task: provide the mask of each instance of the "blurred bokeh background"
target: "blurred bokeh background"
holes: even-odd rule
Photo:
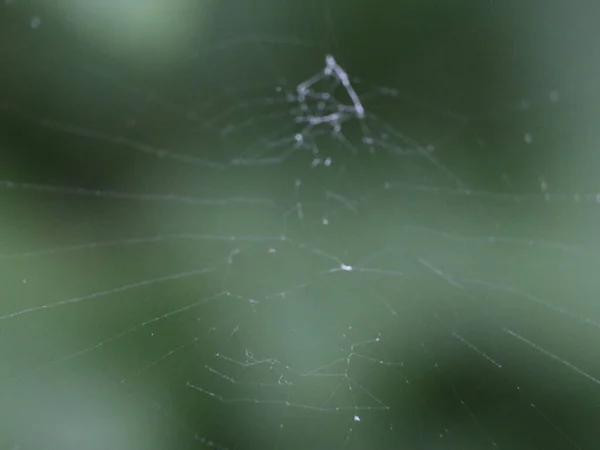
[[[597,7],[559,2],[405,1],[401,2],[144,0],[90,2],[6,0],[0,7],[0,448],[13,449],[335,449],[581,449],[594,448],[600,411],[599,209],[598,155],[600,102]],[[328,53],[348,75],[352,92],[335,76],[323,76]],[[300,98],[296,86],[316,76],[306,98]],[[359,118],[350,92],[356,93],[368,114]]]

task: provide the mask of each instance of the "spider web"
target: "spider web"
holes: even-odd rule
[[[373,448],[447,449],[468,448],[592,448],[600,400],[599,354],[600,312],[596,301],[600,194],[592,149],[595,92],[580,82],[541,81],[524,96],[503,95],[476,74],[466,84],[481,83],[488,98],[455,95],[442,57],[434,52],[426,70],[416,65],[402,70],[436,81],[429,96],[413,94],[408,78],[394,86],[377,82],[391,76],[367,64],[348,66],[338,56],[305,39],[249,34],[227,39],[190,56],[175,72],[151,79],[105,56],[82,57],[85,44],[69,42],[52,17],[33,16],[8,28],[21,36],[16,53],[3,52],[6,68],[2,100],[1,239],[0,367],[4,447],[9,448]]]

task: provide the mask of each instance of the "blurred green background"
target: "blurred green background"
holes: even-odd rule
[[[89,3],[72,1],[26,2],[15,0],[0,7],[0,117],[0,445],[8,449],[140,449],[157,448],[298,449],[365,448],[373,449],[594,448],[599,407],[598,210],[598,55],[593,8],[549,2],[290,2],[132,1]],[[323,70],[328,53],[347,71],[370,116],[363,122],[351,118],[342,124],[343,140],[326,126],[303,130],[293,88]],[[283,159],[298,131],[315,139]],[[233,158],[275,157],[275,164],[228,164]],[[372,135],[378,139],[378,150],[371,155],[361,138]],[[332,167],[314,166],[315,158],[332,158]],[[342,104],[351,102],[339,86],[334,94]],[[330,85],[319,83],[312,92],[333,92]]]

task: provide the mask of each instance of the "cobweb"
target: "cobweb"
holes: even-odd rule
[[[459,88],[440,51],[423,66],[400,60],[402,68],[383,73],[374,45],[360,64],[302,38],[247,33],[200,49],[172,74],[146,78],[105,56],[89,57],[86,43],[59,37],[60,21],[32,14],[27,23],[20,11],[10,30],[21,37],[6,44],[2,94],[1,234],[0,373],[3,448],[430,449],[594,448],[600,416],[600,309],[598,302],[600,184],[597,179],[594,133],[597,92],[582,83],[551,78],[513,88],[502,87],[511,74],[493,82],[472,68]]]

